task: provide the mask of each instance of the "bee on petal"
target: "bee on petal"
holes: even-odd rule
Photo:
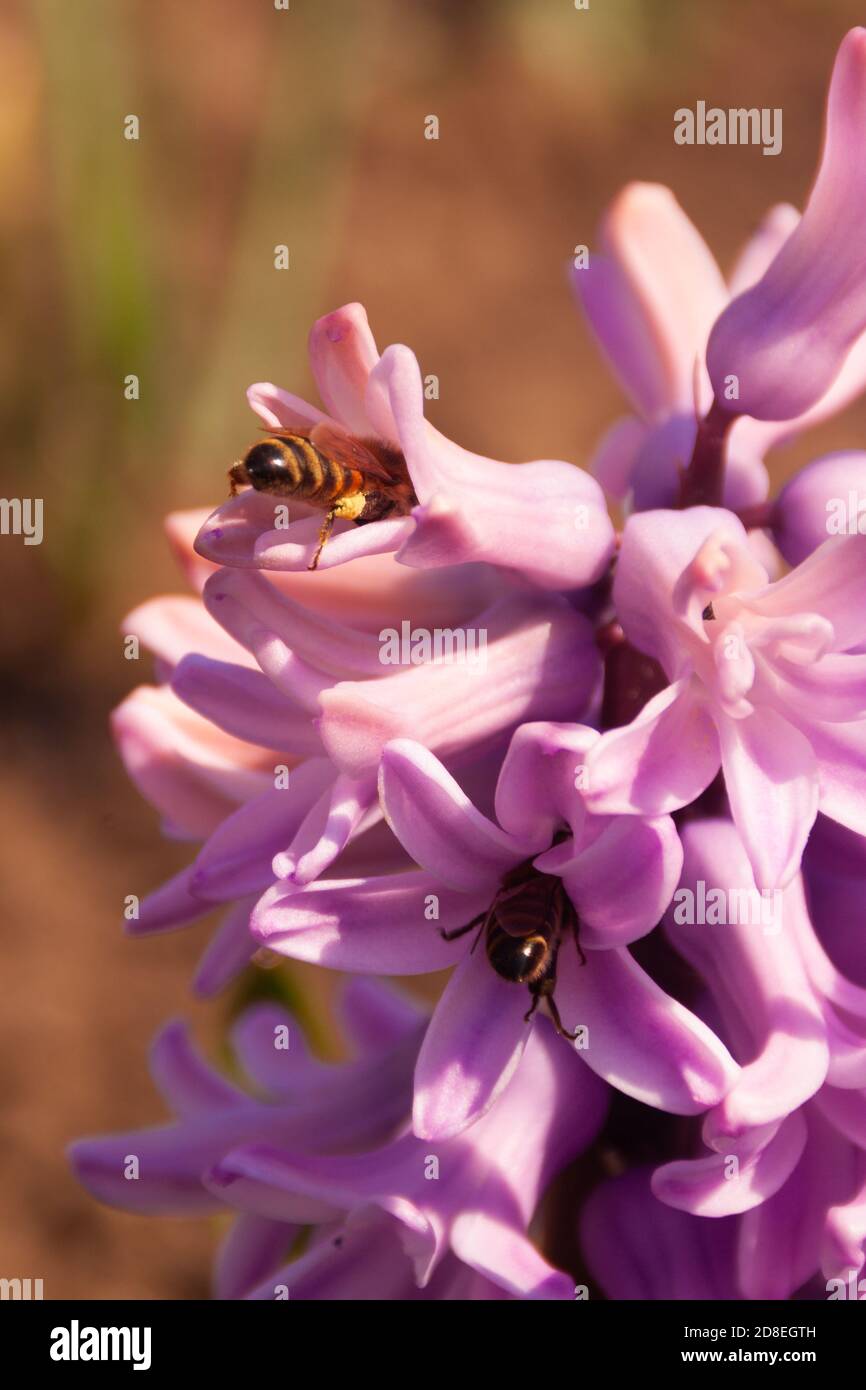
[[[232,496],[243,484],[273,496],[296,498],[326,512],[309,570],[315,570],[336,519],[352,520],[358,525],[409,514],[417,501],[403,453],[377,440],[360,441],[329,424],[318,424],[308,433],[275,429],[249,448],[243,459],[233,465],[228,474]]]

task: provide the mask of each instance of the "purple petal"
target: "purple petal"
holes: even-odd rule
[[[464,1130],[489,1110],[515,1073],[531,1029],[524,1019],[531,1002],[526,989],[502,979],[492,968],[483,949],[468,952],[452,976],[434,1012],[419,1054],[416,1070],[413,1127],[417,1137],[429,1140],[448,1139]]]
[[[250,386],[246,392],[249,405],[269,429],[285,429],[309,432],[318,424],[325,423],[334,424],[333,420],[316,407],[268,382],[259,382]]]
[[[574,1282],[571,1277],[553,1268],[538,1252],[526,1237],[507,1224],[483,1213],[467,1211],[457,1216],[450,1233],[451,1245],[458,1257],[487,1278],[494,1280],[508,1292],[521,1299],[532,1300],[574,1300]]]
[[[540,848],[545,835],[523,842],[509,835],[477,811],[458,784],[432,753],[408,738],[389,742],[382,755],[379,784],[383,810],[393,831],[415,861],[450,886],[468,891],[486,886],[493,897],[498,882],[510,868]]]
[[[182,1020],[176,1020],[164,1026],[152,1044],[150,1054],[150,1071],[157,1088],[169,1107],[180,1116],[205,1113],[246,1103],[247,1097],[205,1062],[193,1044],[187,1024]]]
[[[512,737],[496,787],[495,808],[500,825],[512,835],[528,843],[536,839],[544,844],[549,843],[563,822],[569,824],[576,837],[580,834],[585,814],[582,798],[577,790],[578,776],[589,750],[599,739],[598,731],[581,725],[537,722],[522,725]]]
[[[392,1046],[416,1031],[425,1015],[418,1000],[404,992],[380,980],[354,976],[347,981],[338,1003],[338,1015],[343,1028],[354,1048],[362,1054],[375,1054]]]
[[[200,851],[195,862],[194,891],[203,898],[217,901],[262,891],[273,882],[272,861],[277,853],[289,845],[310,809],[333,783],[333,770],[325,759],[314,759],[290,770],[288,787],[270,789],[253,798],[223,821]]]
[[[668,816],[650,820],[634,817],[621,817],[610,822],[588,848],[579,851],[561,874],[581,920],[581,945],[588,949],[604,949],[625,945],[649,932],[661,919],[678,883],[682,866],[683,852],[674,822]]]
[[[380,358],[363,305],[351,303],[318,319],[310,332],[309,345],[310,364],[322,399],[331,415],[350,431],[364,438],[374,433],[365,409],[364,400],[368,377]]]
[[[375,974],[418,974],[448,968],[461,958],[469,943],[464,939],[445,943],[440,933],[465,925],[490,904],[487,888],[465,893],[449,889],[433,876],[420,871],[377,878],[313,883],[302,891],[278,884],[261,898],[250,924],[254,935],[270,948],[289,957],[312,961],[332,968]]]
[[[608,495],[623,501],[630,490],[635,464],[641,448],[647,437],[647,426],[635,416],[627,416],[617,421],[603,436],[596,448],[590,463],[590,470]]]
[[[203,591],[203,600],[207,609],[220,624],[255,655],[263,632],[272,634],[301,659],[320,670],[341,678],[379,677],[382,673],[380,642],[374,634],[361,631],[314,612],[304,605],[283,594],[263,575],[255,572],[222,570],[211,576]]]
[[[782,489],[775,504],[773,519],[773,537],[790,566],[798,566],[833,534],[834,528],[858,526],[861,510],[866,512],[866,453],[855,450],[844,450],[825,455],[801,468]]]
[[[699,1159],[669,1163],[655,1170],[651,1188],[659,1199],[678,1209],[700,1216],[717,1218],[744,1212],[766,1201],[785,1183],[801,1157],[806,1141],[806,1128],[802,1115],[797,1111],[783,1121],[771,1139],[735,1168],[731,1162],[732,1155],[719,1153]]]
[[[273,867],[275,876],[289,878],[298,887],[311,882],[327,869],[341,853],[353,837],[374,824],[381,814],[377,805],[375,782],[370,778],[356,779],[337,775],[331,788],[326,790],[305,817],[287,851],[278,853],[274,858]]]
[[[836,536],[826,541],[794,570],[780,580],[754,595],[750,601],[762,617],[773,618],[816,614],[830,623],[834,632],[833,648],[837,651],[845,651],[860,645],[866,635],[866,535]]]
[[[188,866],[140,901],[138,918],[125,921],[124,926],[130,935],[148,935],[180,927],[198,919],[212,910],[213,904],[204,902],[194,894],[191,887],[194,874],[194,866]]]
[[[683,1213],[658,1200],[651,1189],[648,1169],[637,1169],[603,1183],[593,1191],[582,1212],[580,1223],[581,1243],[592,1274],[608,1298],[619,1301],[670,1300],[729,1300],[741,1297],[736,1279],[735,1262],[736,1220],[710,1221]]]
[[[593,255],[588,268],[572,271],[572,283],[609,360],[644,418],[651,420],[668,411],[692,407],[694,365],[704,347],[709,329],[728,298],[723,279],[709,250],[668,189],[659,185],[632,183],[619,194],[608,211],[602,229],[603,257]]]
[[[342,682],[321,695],[320,735],[331,758],[346,773],[355,777],[376,769],[385,744],[394,738],[413,737],[445,759],[471,747],[486,748],[525,720],[556,719],[580,713],[595,693],[599,674],[598,654],[589,622],[560,596],[520,595],[499,601],[475,619],[463,642],[454,648],[454,657],[406,669],[372,682]],[[480,633],[487,634],[482,654]]]
[[[852,344],[866,326],[866,278],[859,234],[866,197],[866,165],[860,136],[866,116],[866,29],[850,30],[840,48],[831,78],[824,147],[820,168],[804,215],[761,280],[732,303],[717,321],[708,344],[707,363],[718,400],[723,401],[726,377],[736,376],[740,385],[735,411],[763,419],[792,419],[819,401],[838,375]]]
[[[207,836],[237,804],[261,789],[262,773],[252,765],[255,756],[252,751],[207,723],[184,706],[169,690],[138,687],[112,714],[112,732],[127,771],[142,794],[174,829],[176,835],[196,839]]]
[[[242,973],[258,946],[250,932],[250,917],[256,898],[248,895],[232,906],[209,942],[198,963],[192,986],[193,993],[199,998],[211,998]]]
[[[264,1280],[269,1271],[276,1271],[299,1232],[298,1227],[247,1214],[240,1214],[232,1224],[217,1253],[213,1279],[215,1300],[235,1300],[243,1298]]]
[[[321,743],[309,714],[290,701],[260,671],[192,655],[184,658],[174,671],[172,690],[186,704],[233,736],[267,749],[282,749],[304,757],[321,751]]]
[[[660,662],[671,681],[680,675],[683,662],[682,637],[691,634],[687,615],[674,610],[678,590],[710,536],[721,544],[746,549],[747,534],[741,522],[731,513],[722,509],[699,506],[680,511],[662,510],[646,511],[630,516],[624,529],[614,584],[614,602],[625,633],[631,643]]]
[[[818,783],[816,757],[807,738],[774,710],[762,707],[744,719],[732,719],[717,713],[715,720],[718,729],[725,783],[733,816],[751,862],[759,890],[784,887],[799,869],[802,853],[818,809]]]
[[[646,1104],[677,1114],[697,1114],[718,1103],[735,1080],[739,1070],[725,1047],[702,1021],[667,994],[645,973],[625,948],[592,952],[582,967],[570,942],[560,950],[556,1000],[565,1025],[571,1029],[586,1027],[587,1045],[579,1054],[595,1072],[614,1086]]]
[[[649,701],[630,724],[606,733],[587,753],[585,802],[593,814],[635,814],[661,816],[690,803],[712,782],[721,762],[716,728],[693,680],[676,681]]]
[[[600,487],[591,476],[564,462],[545,460],[512,466],[471,453],[439,434],[423,417],[423,388],[417,362],[409,349],[398,345],[386,350],[370,381],[380,381],[388,398],[420,506],[413,511],[413,527],[397,557],[403,564],[423,568],[482,561],[520,571],[535,584],[546,589],[566,589],[594,583],[606,569],[614,549],[614,534]]]

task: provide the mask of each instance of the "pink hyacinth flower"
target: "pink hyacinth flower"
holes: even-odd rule
[[[588,268],[573,270],[572,279],[576,293],[607,358],[637,413],[615,423],[600,442],[590,467],[608,493],[640,510],[671,505],[676,501],[681,470],[688,463],[696,439],[698,417],[711,404],[712,390],[704,360],[709,331],[726,304],[762,274],[798,222],[796,210],[784,204],[772,209],[743,251],[726,286],[707,245],[666,187],[633,183],[620,193],[606,214],[601,233],[602,253],[593,253]],[[759,504],[767,496],[768,480],[763,458],[772,448],[841,410],[866,385],[866,333],[854,347],[834,384],[809,410],[793,419],[773,423],[744,416],[734,422],[728,441],[725,502],[734,509]]]
[[[797,569],[773,584],[748,547],[744,527],[730,512],[697,506],[682,512],[657,511],[633,515],[626,525],[614,588],[618,616],[629,641],[659,662],[671,683],[627,726],[607,732],[587,754],[587,804],[598,813],[664,814],[691,803],[709,784],[722,766],[732,813],[762,889],[784,885],[796,873],[817,809],[863,834],[866,829],[866,658],[851,651],[866,635],[866,536],[830,539]]]
[[[866,202],[866,161],[861,134],[866,116],[866,29],[854,28],[846,35],[836,58],[829,91],[824,148],[815,184],[803,217],[759,280],[733,301],[714,326],[707,349],[707,366],[717,399],[725,409],[766,420],[790,420],[810,409],[834,386],[854,345],[866,329],[866,258],[860,233]],[[738,386],[735,398],[726,395],[726,383],[734,377]]]
[[[489,908],[506,872],[529,858],[540,871],[561,876],[577,912],[589,959],[580,967],[573,939],[560,944],[555,998],[566,1028],[584,1028],[587,1044],[579,1056],[608,1082],[651,1105],[689,1115],[719,1102],[737,1072],[726,1050],[700,1021],[664,993],[637,964],[625,946],[654,927],[669,900],[680,869],[680,848],[672,822],[665,816],[651,820],[586,816],[574,778],[597,734],[577,726],[538,724],[517,730],[495,792],[498,825],[480,813],[437,759],[417,744],[401,740],[387,746],[382,762],[381,798],[390,825],[421,868],[402,875],[313,884],[300,895],[278,884],[260,900],[251,923],[255,936],[279,953],[341,969],[401,974],[422,973],[459,963],[434,1013],[415,1070],[414,1132],[429,1139],[450,1137],[475,1122],[494,1104],[516,1069],[532,1031],[524,1020],[531,1001],[526,989],[498,976],[482,949],[472,950],[475,932],[449,942],[440,933],[461,927]],[[649,1033],[657,1040],[648,1052],[645,1041]],[[558,827],[567,826],[567,838],[556,837]]]
[[[299,1200],[347,1211],[353,1224],[387,1214],[414,1264],[416,1282],[423,1288],[449,1253],[515,1297],[539,1300],[574,1298],[573,1280],[551,1266],[529,1241],[526,1232],[539,1201],[552,1177],[591,1142],[603,1121],[607,1089],[557,1040],[547,1022],[533,1034],[520,1066],[494,1108],[467,1131],[436,1146],[405,1132],[374,1151],[324,1157],[273,1144],[243,1146],[222,1158],[206,1180],[213,1193],[242,1212],[289,1220]],[[291,1264],[275,1275],[273,1281],[294,1284]]]
[[[320,573],[359,557],[395,553],[400,564],[424,569],[483,562],[516,571],[542,588],[571,589],[594,583],[603,573],[614,549],[614,533],[597,482],[567,462],[545,460],[514,466],[478,456],[451,442],[424,419],[424,390],[418,362],[407,346],[393,345],[380,358],[362,305],[350,304],[319,319],[310,333],[310,362],[327,414],[267,382],[251,386],[249,402],[267,426],[307,431],[324,422],[338,425],[358,439],[375,439],[403,453],[419,504],[410,515],[359,526],[338,523],[319,560]],[[322,516],[304,505],[291,503],[294,519],[286,529],[274,529],[274,498],[248,493],[226,502],[203,526],[196,545],[201,555],[216,563],[283,571],[305,570],[313,554]]]
[[[829,960],[810,921],[800,878],[760,905],[749,863],[733,825],[727,821],[694,821],[682,828],[685,860],[681,887],[697,898],[702,884],[707,903],[713,890],[723,890],[721,920],[688,921],[689,913],[678,913],[676,895],[666,921],[666,933],[707,984],[722,1020],[721,1033],[743,1064],[739,1077],[720,1103],[705,1115],[701,1131],[710,1155],[666,1164],[653,1175],[653,1192],[665,1202],[691,1213],[713,1218],[744,1214],[737,1236],[738,1278],[746,1298],[785,1298],[823,1268],[827,1278],[836,1277],[856,1246],[862,1263],[866,1223],[862,1191],[866,1150],[866,990],[846,979]]]

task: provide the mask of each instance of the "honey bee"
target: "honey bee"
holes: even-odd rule
[[[524,1019],[529,1023],[541,999],[546,999],[554,1026],[560,1035],[575,1041],[579,1034],[570,1032],[563,1026],[554,998],[559,947],[565,933],[571,930],[582,965],[587,962],[578,940],[579,924],[577,914],[560,878],[536,870],[529,860],[505,875],[490,907],[464,926],[440,933],[444,940],[456,939],[479,927],[472,951],[483,933],[487,957],[497,974],[507,981],[527,985],[533,1001]]]
[[[417,502],[403,453],[377,440],[359,440],[327,423],[316,425],[309,433],[275,429],[249,448],[242,460],[236,462],[228,472],[232,497],[243,484],[273,496],[294,497],[326,512],[317,547],[308,569],[314,571],[336,519],[349,519],[360,525],[394,516],[408,515]]]

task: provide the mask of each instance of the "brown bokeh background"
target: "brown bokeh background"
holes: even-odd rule
[[[441,382],[431,417],[462,444],[495,457],[587,459],[599,434],[624,405],[570,302],[564,271],[575,244],[590,243],[605,202],[630,178],[669,183],[725,266],[769,203],[805,200],[818,152],[826,81],[840,36],[861,17],[854,0],[724,0],[591,0],[588,12],[564,0],[292,0],[286,13],[264,0],[8,0],[0,15],[0,172],[2,495],[45,498],[45,543],[0,536],[3,630],[0,974],[0,1277],[43,1277],[46,1297],[204,1297],[217,1223],[141,1219],[98,1208],[69,1177],[62,1150],[74,1135],[156,1121],[163,1114],[146,1077],[146,1045],[164,1018],[185,1012],[211,1041],[232,1003],[193,1004],[186,990],[206,926],[140,943],[123,938],[118,924],[124,895],[144,892],[186,862],[184,848],[160,840],[155,816],[127,783],[105,732],[109,709],[150,670],[123,659],[119,620],[139,600],[180,586],[160,532],[163,512],[222,500],[225,468],[251,434],[244,387],[262,378],[311,394],[304,339],[313,318],[350,299],[365,303],[380,345],[405,340]],[[676,147],[672,112],[701,100],[717,105],[783,107],[784,152],[769,159],[757,148]],[[777,479],[816,452],[861,444],[866,418],[862,404],[773,460]],[[288,243],[292,268],[274,271],[273,247]],[[140,376],[141,400],[124,400],[126,374]],[[139,142],[122,138],[126,115],[140,117]],[[439,141],[422,138],[428,114],[440,119]],[[300,987],[318,989],[312,969]]]

